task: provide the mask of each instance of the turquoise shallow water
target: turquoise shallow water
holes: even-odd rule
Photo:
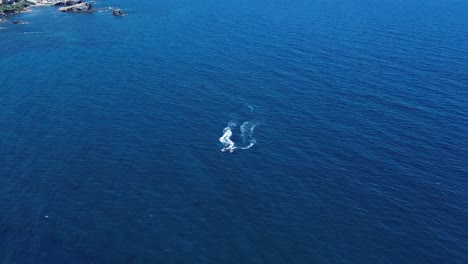
[[[63,14],[44,6],[8,19],[28,20],[29,25],[2,24],[0,45],[0,263],[467,263],[468,197],[468,139],[468,64],[467,3],[463,1],[366,1],[362,0],[262,1],[153,1],[143,5],[138,1],[105,1],[97,2],[96,7],[120,6],[129,16],[113,18],[108,11],[89,14]],[[240,147],[248,145],[252,137],[257,142],[251,148],[223,154],[219,140],[231,120],[234,124],[232,140]],[[253,133],[242,138],[240,127],[245,122],[255,126]]]

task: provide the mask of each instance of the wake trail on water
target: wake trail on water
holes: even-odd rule
[[[241,138],[244,145],[243,147],[238,147],[241,149],[248,149],[255,145],[256,141],[253,137],[254,128],[256,127],[256,123],[255,123],[252,121],[243,123],[240,128],[241,132]]]
[[[236,146],[236,144],[231,138],[233,135],[233,131],[237,125],[237,122],[233,121],[228,122],[228,126],[223,129],[223,135],[218,139],[223,145],[222,152],[228,150],[232,152],[236,149],[246,150],[250,148],[255,145],[256,141],[253,137],[254,128],[257,126],[256,122],[252,121],[247,121],[243,123],[240,127],[240,131],[241,133],[240,137],[241,141],[241,145]]]

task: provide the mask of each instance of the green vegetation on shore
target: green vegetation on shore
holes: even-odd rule
[[[18,13],[25,10],[28,6],[35,5],[35,3],[27,1],[28,0],[22,0],[24,1],[15,2],[11,4],[1,4],[0,7],[0,16],[1,14],[5,15]]]

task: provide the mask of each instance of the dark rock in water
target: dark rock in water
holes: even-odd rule
[[[18,20],[16,20],[11,23],[15,24],[28,24],[24,21]]]
[[[113,10],[112,14],[115,16],[125,16],[126,14],[119,9],[114,9],[116,10]]]
[[[59,11],[66,12],[88,12],[92,11],[92,5],[88,3],[80,3],[74,5],[61,7],[60,6]]]
[[[83,3],[82,0],[63,0],[65,1],[61,1],[54,4],[54,6],[70,6],[78,4]]]
[[[82,0],[69,0],[65,2],[65,5],[70,6],[82,3]]]

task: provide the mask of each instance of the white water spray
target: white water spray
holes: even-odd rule
[[[228,150],[232,153],[236,149],[240,149],[245,150],[251,148],[256,142],[252,135],[256,124],[255,122],[251,121],[244,122],[240,127],[242,144],[238,147],[231,138],[233,134],[233,130],[236,126],[236,123],[234,121],[230,121],[227,126],[223,131],[224,134],[220,137],[219,141],[223,144],[222,152]]]

